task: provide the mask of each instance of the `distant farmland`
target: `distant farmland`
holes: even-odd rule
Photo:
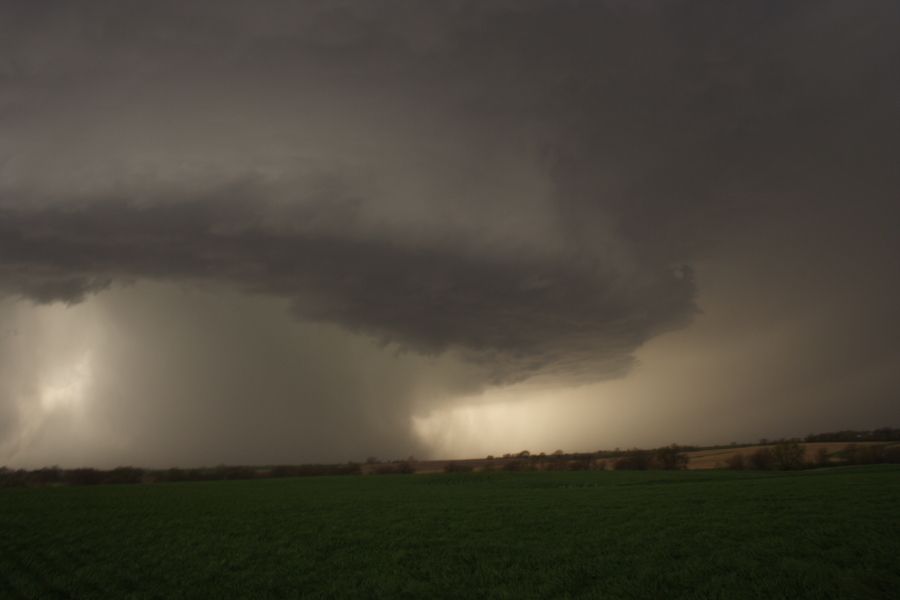
[[[727,468],[729,459],[736,454],[747,456],[762,448],[774,448],[774,444],[759,444],[684,451],[688,459],[687,469],[692,470],[720,469]],[[435,460],[414,462],[415,473],[434,473],[443,472],[448,464],[464,465],[474,470],[493,469],[503,469],[507,463],[520,460],[516,457],[505,458],[499,457],[491,459]],[[878,445],[886,448],[900,446],[899,442],[813,442],[799,444],[804,449],[806,460],[813,460],[819,449],[824,449],[837,466],[842,463],[840,455],[849,445],[864,446]],[[613,469],[616,458],[622,454],[613,454],[603,458],[607,469]],[[553,457],[543,458],[531,454],[530,459],[535,466],[539,466],[542,460],[551,461]],[[367,474],[377,471],[378,465],[362,465],[362,472]]]
[[[900,466],[878,465],[793,472],[663,471],[506,472],[369,477],[326,477],[117,486],[116,485],[0,489],[0,597],[5,598],[473,598],[815,598],[895,598],[900,585]]]
[[[773,448],[773,445],[757,445],[753,446],[692,451],[685,454],[689,457],[688,469],[706,469],[723,468],[734,454],[742,454],[746,456],[761,448]],[[807,458],[812,459],[819,450],[823,449],[831,456],[837,455],[851,444],[845,442],[817,442],[813,443],[802,443]],[[885,442],[859,442],[854,445],[861,446],[875,445],[888,446],[893,446],[897,443]]]

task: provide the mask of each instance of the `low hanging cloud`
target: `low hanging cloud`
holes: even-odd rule
[[[143,279],[225,283],[246,291],[288,297],[300,319],[326,321],[427,355],[455,349],[486,366],[495,380],[516,379],[541,373],[600,378],[623,373],[628,368],[630,353],[640,344],[663,331],[684,325],[694,315],[694,282],[689,268],[674,269],[655,265],[625,268],[600,257],[507,255],[468,251],[464,239],[441,240],[428,244],[354,233],[354,213],[336,200],[336,216],[327,202],[292,210],[291,223],[271,224],[279,209],[267,205],[262,190],[243,185],[198,199],[182,199],[137,206],[116,199],[30,209],[5,208],[0,213],[0,249],[3,289],[42,302],[76,303],[116,282]]]

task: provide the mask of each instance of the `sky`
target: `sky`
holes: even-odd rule
[[[80,2],[0,0],[0,463],[11,467],[132,465],[154,467],[483,456],[487,454],[746,441],[834,430],[900,425],[900,11],[895,0],[839,1],[369,1],[87,0]]]

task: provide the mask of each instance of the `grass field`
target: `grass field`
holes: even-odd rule
[[[534,472],[341,477],[122,486],[68,487],[0,490],[0,598],[323,598],[330,597],[433,598],[437,597],[560,598],[811,598],[862,599],[897,598],[900,591],[900,466],[838,468],[799,472]]]

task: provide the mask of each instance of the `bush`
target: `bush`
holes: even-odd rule
[[[827,448],[821,446],[816,452],[814,462],[815,465],[821,467],[827,466],[831,463],[829,454]]]
[[[220,465],[210,471],[207,478],[213,480],[231,480],[252,479],[256,478],[257,474],[256,470],[252,467]]]
[[[0,467],[0,486],[5,487],[24,486],[27,482],[27,471],[21,470],[14,470],[4,467]]]
[[[876,464],[884,462],[885,458],[884,454],[886,449],[881,445],[862,445],[850,444],[845,448],[844,453],[848,463],[856,465],[869,464]]]
[[[562,471],[569,470],[569,461],[563,460],[550,460],[541,463],[543,469],[550,471]]]
[[[590,458],[577,458],[566,462],[567,470],[573,471],[590,470],[592,467],[592,462]]]
[[[349,463],[345,464],[321,465],[318,464],[298,465],[278,465],[273,467],[269,473],[269,477],[277,478],[290,477],[324,476],[329,475],[355,475],[361,473],[361,466],[356,463]]]
[[[509,460],[503,464],[503,470],[508,471],[520,471],[533,470],[533,466],[529,461],[523,460]]]
[[[884,462],[894,464],[900,464],[900,445],[895,445],[884,448],[883,455]]]
[[[761,470],[771,470],[775,465],[775,458],[771,449],[767,447],[763,447],[758,449],[749,455],[747,462],[751,468]]]
[[[444,467],[444,471],[448,473],[468,473],[473,471],[473,466],[469,464],[460,463],[454,462],[448,462]]]
[[[373,471],[374,474],[379,475],[412,474],[415,474],[415,469],[411,463],[407,462],[396,462],[398,463],[383,464],[376,467]]]
[[[680,450],[682,449],[675,444],[657,449],[654,453],[655,462],[657,467],[666,470],[681,470],[686,469],[690,458]]]
[[[63,471],[57,467],[47,467],[28,472],[26,477],[29,485],[48,485],[59,484],[63,482]]]
[[[744,470],[746,467],[744,455],[741,453],[735,453],[729,457],[726,463],[727,468],[733,470]]]
[[[105,474],[104,483],[119,484],[134,484],[141,483],[144,473],[143,469],[131,467],[118,467]]]
[[[79,468],[65,471],[64,478],[66,483],[73,485],[95,485],[103,482],[103,473],[93,468]]]
[[[171,468],[158,473],[158,480],[165,482],[181,482],[187,480],[187,474],[182,468]]]
[[[646,470],[650,468],[652,463],[652,457],[650,451],[635,449],[630,451],[623,456],[617,459],[613,464],[614,470]]]
[[[783,470],[793,470],[802,469],[804,466],[805,449],[796,442],[782,442],[775,445],[772,450],[772,454],[776,468]]]

